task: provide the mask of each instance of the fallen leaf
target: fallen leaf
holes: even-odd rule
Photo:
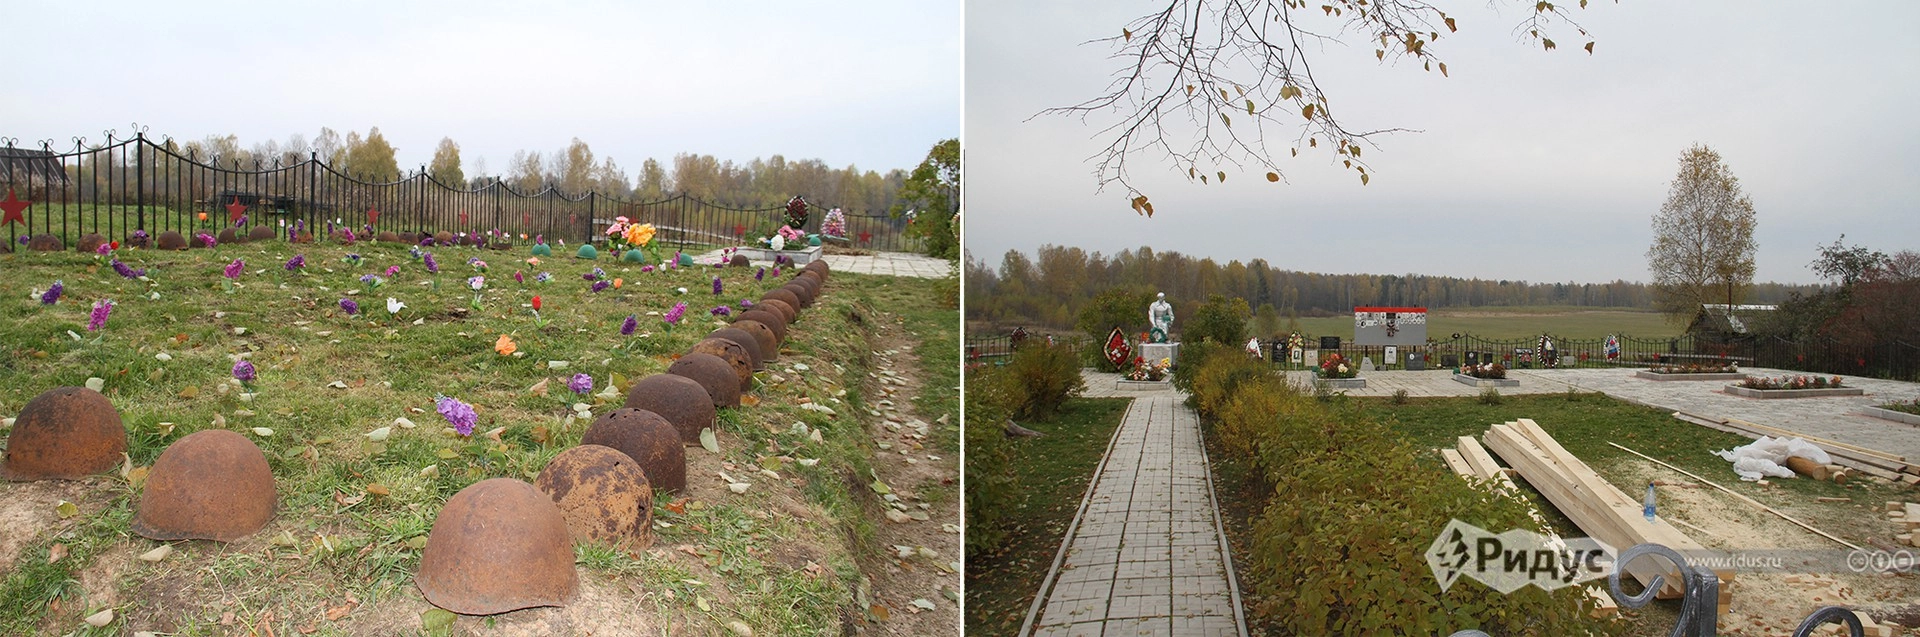
[[[113,622],[115,612],[111,609],[106,609],[85,618],[84,622],[93,627],[104,627]]]
[[[936,610],[936,605],[932,602],[924,598],[918,598],[910,602],[914,607],[924,610]]]
[[[350,601],[347,603],[336,607],[330,608],[325,612],[325,616],[328,621],[338,621],[349,614],[358,604],[355,602]]]
[[[150,467],[137,467],[128,471],[125,477],[129,485],[137,488],[143,485],[145,480],[149,475]]]
[[[536,383],[528,389],[528,392],[534,395],[543,397],[548,395],[548,389],[549,379],[544,378]]]
[[[329,383],[327,387],[331,388],[342,389],[347,389],[348,385],[342,381],[336,380]]]
[[[336,503],[344,507],[351,507],[363,501],[367,496],[364,494],[349,496],[341,492],[336,491],[333,498]]]
[[[158,562],[163,560],[170,556],[174,549],[170,544],[164,544],[142,554],[137,558],[147,562]]]
[[[505,432],[505,427],[503,426],[488,431],[483,434],[483,436],[496,442],[501,442],[501,435]]]
[[[368,484],[365,489],[368,494],[378,496],[386,496],[390,495],[390,488],[378,482]]]
[[[274,433],[274,429],[263,427],[254,427],[250,430],[255,434],[261,437],[271,437]],[[250,412],[245,415],[252,415]]]
[[[197,397],[199,390],[197,386],[190,385],[181,390],[177,395],[179,398],[186,399],[192,399]]]
[[[743,395],[740,398],[742,406],[750,407],[757,406],[760,402],[759,397],[752,395]]]
[[[870,617],[873,621],[882,622],[890,620],[890,610],[885,606],[881,604],[873,604],[868,608]]]
[[[743,637],[752,637],[754,634],[753,630],[748,625],[738,620],[734,620],[727,623],[728,629],[736,635]]]
[[[99,377],[89,377],[85,383],[86,387],[94,391],[99,392],[103,390],[104,386],[104,379]]]
[[[728,488],[735,494],[743,494],[748,490],[751,485],[748,483],[734,482],[728,484]]]
[[[696,605],[700,610],[710,612],[712,610],[710,602],[703,596],[696,596]]]
[[[439,636],[450,635],[457,616],[452,612],[438,608],[432,608],[422,612],[421,617],[423,630],[428,634]]]
[[[392,431],[392,426],[383,426],[365,434],[370,441],[379,442],[388,439]]]
[[[76,516],[79,512],[76,504],[61,499],[56,506],[56,511],[60,518],[64,519]]]
[[[163,362],[168,362],[172,360],[172,356],[166,352],[161,352],[155,355],[156,360]]]
[[[415,427],[417,425],[412,421],[404,417],[397,417],[393,422],[393,424],[404,429],[410,429]]]
[[[707,452],[718,454],[720,450],[717,442],[717,438],[712,428],[703,428],[699,436],[701,445]]]
[[[62,543],[54,543],[49,549],[48,564],[56,563],[68,555],[69,549]]]

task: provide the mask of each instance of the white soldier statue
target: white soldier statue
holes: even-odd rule
[[[1164,292],[1157,294],[1156,301],[1149,306],[1149,320],[1151,327],[1150,338],[1153,343],[1168,343],[1170,330],[1174,317],[1172,305],[1165,300]]]

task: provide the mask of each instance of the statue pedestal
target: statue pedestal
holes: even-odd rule
[[[1179,353],[1180,343],[1176,342],[1168,343],[1144,343],[1140,345],[1140,356],[1150,363],[1163,359],[1170,360],[1170,367],[1177,367],[1179,363]]]

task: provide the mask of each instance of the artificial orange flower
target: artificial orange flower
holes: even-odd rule
[[[615,278],[612,283],[613,287],[617,289],[621,287],[623,283],[623,280],[619,278]]]
[[[200,212],[197,216],[199,221],[206,221],[208,216],[207,212]]]
[[[525,262],[530,265],[539,265],[541,260],[537,257],[529,257]]]
[[[496,352],[500,355],[505,356],[513,354],[517,349],[517,345],[509,335],[505,334],[501,334],[494,345]]]
[[[643,246],[649,244],[656,232],[655,227],[651,224],[630,225],[625,232],[625,238],[627,242],[634,245]]]

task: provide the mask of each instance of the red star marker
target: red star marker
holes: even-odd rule
[[[4,218],[0,220],[0,224],[24,223],[23,211],[31,205],[31,201],[22,201],[18,199],[13,189],[10,188],[6,199],[0,202],[0,209],[5,212]]]
[[[464,228],[468,223],[469,213],[463,210],[458,213],[459,222]]]
[[[872,236],[872,232],[862,231],[858,235],[862,243],[869,243]]]
[[[380,212],[375,208],[370,208],[367,214],[368,216],[368,225],[377,225],[378,219]]]
[[[736,236],[744,236],[746,229],[745,225],[735,224],[734,229]]]
[[[230,222],[237,223],[244,214],[248,207],[239,203],[236,196],[231,201],[225,208],[229,212]]]
[[[523,213],[523,225],[527,227],[531,227],[533,225],[531,219],[531,215],[528,213]]]

